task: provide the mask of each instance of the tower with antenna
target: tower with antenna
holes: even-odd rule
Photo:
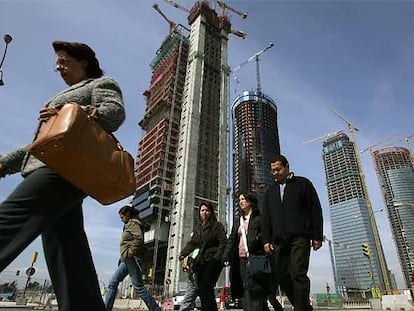
[[[234,100],[232,104],[232,126],[233,142],[232,155],[233,179],[233,206],[238,206],[237,194],[242,191],[252,192],[257,196],[260,207],[263,200],[265,189],[273,182],[273,178],[269,168],[271,159],[276,155],[280,154],[279,136],[277,122],[277,107],[273,99],[262,92],[260,81],[260,76],[259,57],[275,45],[269,42],[269,45],[256,53],[244,62],[232,70],[233,75],[244,66],[252,61],[256,61],[256,77],[257,87],[255,91],[245,91]]]

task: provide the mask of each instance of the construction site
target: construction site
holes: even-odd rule
[[[161,294],[172,295],[186,288],[186,278],[177,259],[179,253],[189,239],[194,227],[198,221],[198,205],[204,201],[211,202],[216,210],[218,221],[229,224],[235,211],[228,207],[236,205],[233,196],[240,191],[253,191],[260,201],[266,187],[272,180],[267,165],[271,157],[280,152],[276,102],[261,91],[259,64],[259,56],[272,47],[272,43],[235,68],[230,69],[227,63],[228,35],[232,34],[244,39],[247,33],[233,29],[226,12],[228,11],[246,19],[247,14],[230,7],[221,1],[217,1],[219,12],[206,1],[197,1],[191,9],[170,0],[164,0],[170,5],[186,13],[190,29],[169,19],[156,3],[153,7],[169,25],[169,31],[151,63],[152,76],[148,88],[143,94],[146,100],[145,114],[139,125],[144,133],[139,143],[137,162],[137,191],[132,202],[147,225],[145,232],[145,243],[150,251],[147,256],[147,262],[153,262],[147,269],[148,280],[153,290]],[[333,113],[345,122],[351,135],[351,139],[341,130],[318,137],[307,142],[323,140],[323,155],[332,223],[332,239],[324,236],[329,245],[336,292],[346,299],[380,298],[382,294],[392,294],[396,286],[392,273],[388,270],[367,188],[355,135],[357,128],[343,116],[332,109]],[[256,62],[256,90],[239,94],[229,110],[229,76],[233,75],[237,82],[236,72],[252,61]],[[401,262],[407,265],[405,276],[413,269],[412,255],[407,253]],[[227,171],[229,167],[233,167],[233,179],[228,181]],[[232,148],[228,144],[229,129],[232,134]],[[400,248],[404,248],[408,249],[406,240]],[[225,284],[223,275],[218,283]]]
[[[171,21],[156,3],[153,7],[169,25],[169,31],[151,64],[152,75],[149,86],[143,94],[146,99],[146,107],[144,117],[138,124],[143,131],[143,136],[139,143],[136,165],[137,175],[137,190],[131,204],[140,211],[140,216],[146,225],[144,241],[149,251],[145,261],[153,263],[147,267],[146,274],[153,290],[160,294],[174,294],[185,286],[186,276],[181,270],[177,259],[179,252],[190,238],[194,226],[198,221],[198,207],[201,201],[211,202],[216,209],[218,221],[226,222],[227,177],[227,132],[228,84],[229,68],[227,62],[227,41],[230,33],[244,39],[245,33],[232,29],[226,11],[229,10],[245,19],[246,15],[218,0],[219,13],[205,1],[198,1],[190,9],[171,1],[164,1],[189,15],[187,19],[191,29]]]
[[[139,144],[138,155],[136,162],[137,189],[133,201],[133,206],[139,210],[141,217],[149,226],[145,233],[145,241],[148,252],[146,260],[152,264],[147,273],[154,284],[163,284],[165,272],[166,254],[169,225],[169,216],[174,179],[181,111],[181,107],[189,46],[189,30],[182,26],[170,24],[170,29],[169,33],[162,43],[151,65],[152,75],[149,88],[143,94],[146,99],[146,108],[144,117],[138,124],[145,133]],[[157,5],[153,7],[162,14]]]

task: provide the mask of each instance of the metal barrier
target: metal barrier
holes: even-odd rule
[[[371,309],[371,306],[370,301],[366,300],[350,300],[348,301],[343,301],[343,303],[342,308],[347,309]]]

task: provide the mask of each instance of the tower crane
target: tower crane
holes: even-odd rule
[[[410,141],[410,139],[414,137],[414,134],[410,134],[412,135],[405,136],[391,142],[384,146],[385,147],[390,146],[394,144],[403,141],[404,139],[407,144],[407,147],[409,151],[410,157],[412,162],[414,162],[414,158],[413,151]]]
[[[171,34],[176,26],[177,24],[169,19],[161,10],[158,5],[154,3],[152,6],[167,22],[169,25],[169,33]]]
[[[350,247],[344,244],[334,241],[330,239],[325,235],[324,234],[323,239],[324,241],[328,242],[328,244],[330,255],[333,272],[334,281],[336,289],[337,292],[342,293],[344,293],[340,289],[340,285],[338,281],[338,276],[336,270],[335,266],[336,267],[334,258],[334,254],[332,246],[332,244],[336,244],[335,245],[345,249],[350,250]],[[357,278],[351,266],[350,269],[353,278],[358,286],[359,288],[359,283]],[[361,289],[361,296],[364,293]]]
[[[384,143],[388,140],[392,138],[391,134],[390,136],[388,136],[384,138],[378,142],[371,145],[365,148],[360,152],[363,153],[369,150],[370,152],[371,153],[372,153],[372,149],[375,147],[380,145]]]
[[[225,17],[225,9],[227,9],[237,14],[243,18],[243,19],[247,18],[248,14],[247,13],[243,13],[229,6],[222,1],[221,1],[216,0],[221,9],[221,15]],[[190,10],[190,9],[174,1],[170,0],[163,0],[167,3],[173,6],[174,7],[179,9],[189,14]],[[247,35],[245,32],[234,29],[230,29],[230,33],[242,38],[245,39],[246,35]]]
[[[238,15],[242,18],[244,19],[248,17],[248,13],[246,12],[241,12],[225,3],[224,1],[216,0],[217,3],[221,10],[221,18],[223,19],[226,17],[225,12],[226,8],[227,9]],[[246,35],[248,35],[244,32],[239,30],[233,29],[228,30],[233,34],[243,39],[245,39]]]
[[[175,7],[176,8],[180,9],[185,12],[189,13],[190,11],[191,10],[187,8],[178,3],[175,2],[171,0],[163,0],[167,3]]]
[[[398,139],[391,142],[386,145],[386,146],[390,146],[391,145],[399,142],[405,140],[407,144],[408,150],[409,148],[410,153],[412,153],[412,148],[411,144],[409,140],[414,137],[414,134],[412,134],[407,136],[399,138]]]
[[[227,9],[240,16],[241,18],[246,19],[248,17],[248,13],[246,12],[241,12],[226,4],[224,1],[216,0],[217,4],[218,4],[222,11],[221,12],[222,16],[224,16],[225,9]]]
[[[323,239],[323,240],[328,242],[329,249],[331,262],[333,272],[334,284],[337,285],[337,277],[336,268],[333,251],[332,246],[332,240],[328,239],[324,234]]]
[[[239,70],[245,65],[254,60],[256,61],[256,73],[257,93],[260,94],[261,92],[260,75],[259,60],[259,56],[274,46],[274,44],[270,42],[268,46],[254,54],[253,56],[239,65],[232,69],[233,76],[234,76],[237,83],[240,84],[240,82],[237,77],[236,78],[235,72]]]
[[[373,232],[374,241],[376,248],[382,277],[385,287],[387,294],[391,293],[390,281],[388,267],[387,269],[385,258],[376,223],[370,199],[369,198],[367,186],[365,176],[363,172],[362,167],[361,161],[358,149],[355,135],[355,131],[360,131],[354,125],[341,114],[335,110],[331,108],[330,110],[339,118],[346,123],[351,134],[356,161],[357,167],[361,180],[361,182],[369,215],[370,215],[370,220],[371,228]]]
[[[307,144],[312,142],[324,139],[328,139],[341,133],[343,133],[343,130],[337,130],[337,131],[325,134],[315,138],[311,139],[307,141],[303,142],[303,144]]]

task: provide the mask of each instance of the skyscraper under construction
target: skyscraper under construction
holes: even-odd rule
[[[337,290],[345,296],[363,297],[370,296],[374,288],[378,288],[384,292],[385,288],[384,278],[381,272],[378,252],[378,248],[382,248],[381,244],[375,242],[372,222],[374,222],[374,213],[367,208],[367,197],[363,185],[353,142],[349,140],[348,136],[341,131],[337,134],[327,139],[323,144],[323,158],[327,183],[334,251],[335,273],[334,277]],[[368,243],[370,257],[364,256],[362,244]]]
[[[410,152],[407,148],[395,147],[390,147],[377,150],[372,153],[373,158],[377,175],[385,203],[390,224],[404,278],[407,288],[412,288],[414,284],[409,277],[414,270],[414,170]]]
[[[270,169],[270,162],[271,158],[280,153],[279,139],[277,121],[277,108],[275,102],[268,96],[260,92],[246,91],[235,99],[232,106],[233,134],[233,192],[236,196],[240,191],[246,191],[255,193],[259,201],[259,207],[260,207],[266,187],[274,181]],[[234,201],[234,206],[237,206],[237,199],[235,196]]]
[[[187,275],[183,272],[177,259],[180,251],[191,237],[191,234],[199,216],[198,205],[204,201],[211,202],[216,210],[218,220],[224,223],[226,218],[226,197],[227,193],[226,178],[226,162],[227,150],[226,145],[228,84],[227,43],[230,30],[230,24],[227,17],[223,15],[219,17],[215,11],[211,9],[206,1],[198,1],[189,12],[188,21],[191,26],[190,44],[182,106],[174,187],[170,221],[171,225],[167,254],[167,268],[169,272],[165,281],[168,286],[168,292],[173,293],[186,288]]]
[[[151,64],[152,75],[149,88],[143,94],[146,98],[146,108],[144,116],[139,125],[145,133],[139,144],[137,163],[137,190],[132,202],[133,206],[140,211],[140,218],[149,225],[144,234],[144,241],[149,252],[146,261],[153,270],[152,274],[155,284],[164,284],[164,271],[166,264],[167,245],[169,225],[169,218],[175,172],[175,166],[180,126],[181,108],[189,47],[188,31],[181,26],[177,26],[164,40]]]

